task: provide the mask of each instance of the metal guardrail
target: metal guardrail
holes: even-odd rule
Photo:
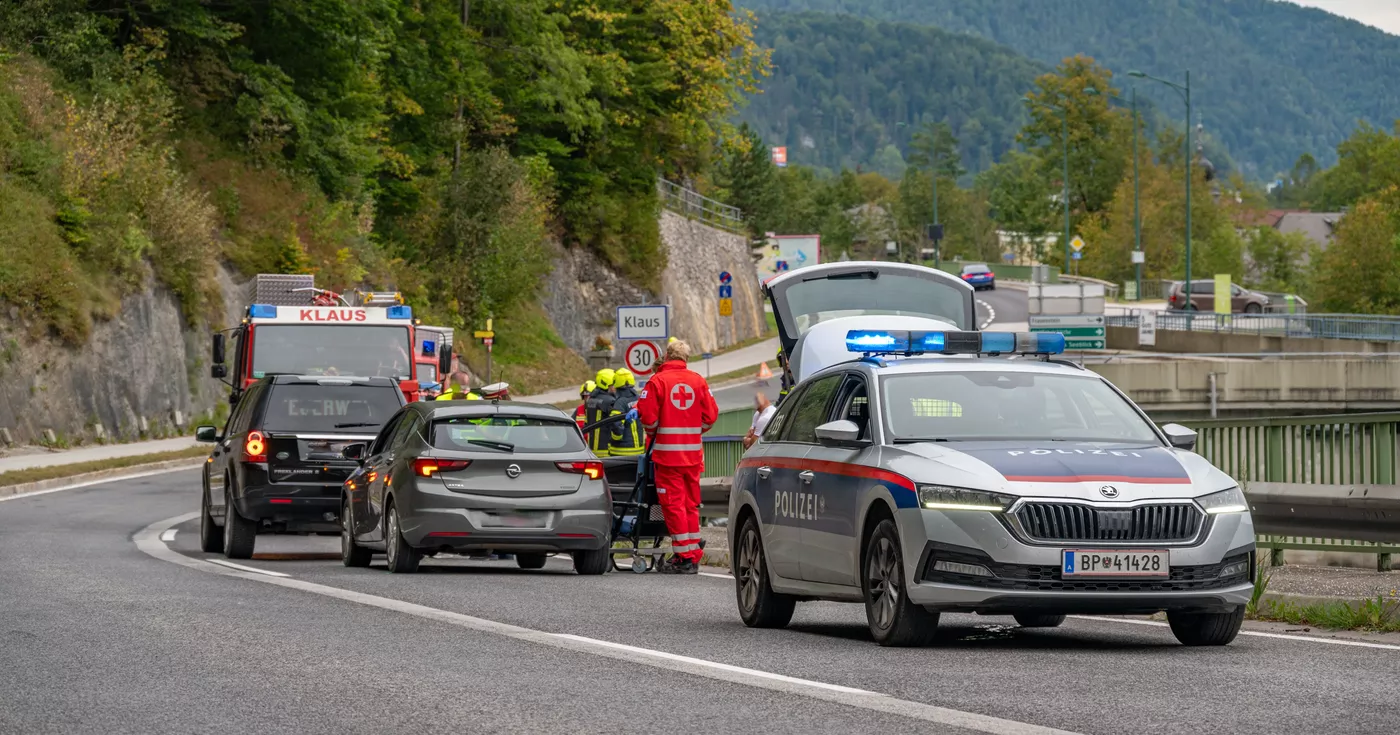
[[[689,218],[732,233],[741,234],[747,231],[739,208],[713,200],[681,185],[664,179],[658,179],[657,186],[661,202],[665,208]]]
[[[1251,508],[1256,531],[1260,533],[1258,546],[1271,549],[1271,563],[1282,564],[1282,552],[1287,549],[1323,551],[1339,551],[1376,554],[1378,571],[1390,571],[1392,554],[1400,552],[1400,532],[1400,485],[1323,485],[1292,483],[1250,482],[1243,485]],[[1316,538],[1314,533],[1338,538]],[[1304,536],[1286,534],[1309,534]]]
[[[1400,318],[1370,315],[1340,314],[1222,314],[1168,310],[1157,312],[1157,330],[1166,330],[1303,338],[1359,340],[1389,342],[1400,342]],[[1134,310],[1127,313],[1106,316],[1106,325],[1111,326],[1137,328],[1141,312]]]

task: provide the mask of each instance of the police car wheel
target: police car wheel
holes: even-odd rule
[[[736,598],[741,618],[748,628],[783,628],[789,623],[794,613],[796,600],[792,597],[774,592],[769,580],[761,538],[757,521],[752,515],[745,520],[738,536],[737,552],[734,556],[733,575],[736,581]]]
[[[1021,613],[1013,616],[1016,621],[1021,627],[1032,628],[1050,628],[1057,627],[1065,621],[1067,615],[1039,614]]]
[[[873,638],[882,646],[899,647],[913,647],[927,645],[935,638],[939,615],[911,602],[908,597],[898,533],[894,521],[886,519],[880,522],[870,537],[865,553],[862,580],[868,624]]]
[[[206,487],[203,493],[202,501],[200,535],[200,542],[201,550],[206,553],[221,553],[223,549],[223,530],[215,524],[212,518],[209,495]]]
[[[1241,629],[1245,613],[1245,606],[1238,606],[1235,611],[1227,613],[1180,613],[1168,612],[1167,616],[1171,630],[1180,643],[1186,646],[1222,646],[1232,642]]]

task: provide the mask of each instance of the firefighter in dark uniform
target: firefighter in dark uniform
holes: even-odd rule
[[[641,456],[645,451],[644,433],[636,420],[623,420],[611,425],[609,456]],[[627,414],[639,397],[636,388],[635,378],[629,370],[619,368],[614,375],[614,403],[611,416],[621,416]]]
[[[587,424],[593,424],[611,416],[615,397],[613,391],[615,372],[608,367],[598,371],[594,381],[597,387],[586,403],[587,409]],[[610,456],[610,443],[611,433],[608,427],[602,427],[593,431],[590,437],[590,448],[599,458]]]

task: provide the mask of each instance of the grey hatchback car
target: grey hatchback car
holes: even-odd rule
[[[346,449],[346,455],[360,460],[360,468],[347,479],[342,488],[342,555],[345,566],[367,567],[374,552],[385,552],[389,571],[402,574],[416,571],[422,558],[442,552],[458,553],[485,550],[512,552],[521,569],[543,568],[549,553],[570,553],[578,574],[600,575],[610,567],[611,497],[602,463],[589,451],[574,419],[554,407],[515,402],[477,401],[433,401],[408,404],[386,424],[372,443]]]

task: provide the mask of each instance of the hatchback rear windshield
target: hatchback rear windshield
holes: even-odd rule
[[[1146,419],[1100,378],[1020,372],[970,371],[888,376],[883,381],[884,409],[893,441],[1047,440],[1160,443],[1160,439]]]
[[[576,423],[570,421],[506,415],[496,415],[483,417],[459,417],[440,419],[433,422],[431,441],[434,448],[467,451],[497,451],[521,453],[566,453],[584,451],[585,447]]]
[[[264,409],[263,428],[269,431],[301,432],[340,431],[361,434],[373,434],[402,407],[402,394],[396,386],[298,384],[273,385]]]

